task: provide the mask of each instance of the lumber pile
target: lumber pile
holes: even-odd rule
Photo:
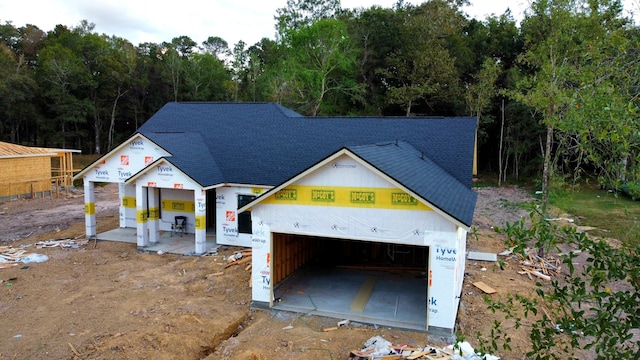
[[[546,259],[539,256],[530,251],[525,259],[521,260],[522,270],[517,272],[522,275],[527,275],[530,279],[534,279],[534,277],[547,281],[551,281],[551,276],[557,275],[561,273],[561,263],[559,259],[552,258]]]

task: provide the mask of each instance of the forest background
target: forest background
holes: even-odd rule
[[[278,9],[274,15],[276,39],[265,38],[252,45],[241,41],[232,45],[214,34],[200,45],[185,35],[160,43],[131,44],[126,38],[96,33],[89,19],[73,27],[58,25],[48,33],[31,24],[16,28],[9,19],[0,25],[0,140],[26,145],[80,149],[86,154],[104,154],[118,145],[168,101],[276,102],[307,116],[478,116],[478,150],[480,171],[498,173],[499,181],[535,178],[546,196],[550,180],[573,184],[586,180],[621,188],[635,196],[640,195],[640,123],[638,116],[640,81],[640,31],[631,18],[624,17],[621,0],[533,0],[519,24],[509,12],[481,20],[467,18],[461,10],[465,0],[430,0],[416,6],[399,2],[392,8],[342,9],[339,0],[288,0],[286,7]]]

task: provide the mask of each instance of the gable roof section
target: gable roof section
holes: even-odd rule
[[[176,167],[178,172],[185,176],[188,180],[197,183],[197,181],[191,177],[188,173],[186,173],[173,162],[174,158],[172,157],[161,157],[150,164],[146,167],[141,169],[130,177],[126,179],[125,184],[134,184],[141,177],[151,170],[156,169],[157,166],[164,164],[168,164]]]
[[[295,176],[265,192],[253,201],[238,210],[239,213],[248,210],[271,196],[276,192],[294,183],[344,154],[354,158],[358,161],[369,166],[408,193],[421,199],[420,201],[432,208],[437,212],[461,226],[471,227],[477,197],[476,193],[458,181],[412,146],[405,142],[387,142],[385,143],[345,147],[316,163]]]
[[[389,142],[378,144],[346,147],[348,150],[425,200],[467,226],[471,226],[475,206],[477,198],[477,194],[445,171],[422,153],[406,142]]]
[[[145,140],[152,141],[143,134],[138,133],[134,133],[134,134],[124,141],[118,146],[107,153],[101,156],[96,160],[88,165],[79,172],[73,177],[74,180],[82,178],[87,172],[91,171],[94,167],[102,162],[113,154],[119,151],[123,148],[129,145],[131,141],[137,138],[141,138]],[[158,146],[166,152],[168,152],[166,148],[164,148],[163,144],[158,143],[154,143],[154,145]]]
[[[363,117],[304,117],[275,103],[168,103],[147,121],[138,131],[168,150],[174,157],[183,159],[185,166],[190,165],[192,170],[182,169],[204,187],[220,184],[247,184],[272,186],[282,183],[345,146],[375,143],[392,140],[401,140],[411,143],[415,148],[464,185],[470,187],[472,183],[473,146],[475,137],[476,118],[469,117],[447,118]],[[192,138],[176,141],[171,139],[181,134],[198,133],[201,139]],[[174,134],[167,137],[161,134]],[[176,161],[176,166],[183,166]]]
[[[190,132],[184,132],[180,133],[149,133],[148,139],[157,144],[163,144],[163,148],[173,155],[167,160],[179,169],[184,173],[203,187],[224,182],[222,173],[215,159],[210,152],[200,133]],[[183,151],[187,148],[192,151]]]

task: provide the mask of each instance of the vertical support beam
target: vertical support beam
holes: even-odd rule
[[[121,228],[125,228],[126,226],[126,209],[124,205],[126,193],[125,190],[126,186],[124,182],[120,182],[118,185],[120,203],[119,204],[119,227]]]
[[[137,233],[137,247],[141,248],[145,247],[149,245],[149,238],[147,218],[147,187],[144,187],[136,183],[136,211]]]
[[[91,238],[96,236],[96,224],[95,203],[95,199],[94,182],[88,181],[85,176],[83,183],[84,183],[84,191],[85,213],[85,224],[86,234],[87,238]]]
[[[158,188],[153,187],[149,187],[149,211],[149,215],[148,220],[150,243],[154,244],[159,241],[159,192]]]
[[[195,254],[202,254],[206,252],[206,191],[201,189],[194,190],[195,210]]]

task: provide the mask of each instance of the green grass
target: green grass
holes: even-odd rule
[[[575,223],[579,225],[596,227],[598,230],[589,231],[594,235],[618,239],[629,245],[640,245],[640,201],[633,201],[625,196],[619,195],[603,190],[596,186],[583,186],[578,190],[573,192],[568,190],[552,191],[549,196],[549,204],[561,209],[575,217]]]

